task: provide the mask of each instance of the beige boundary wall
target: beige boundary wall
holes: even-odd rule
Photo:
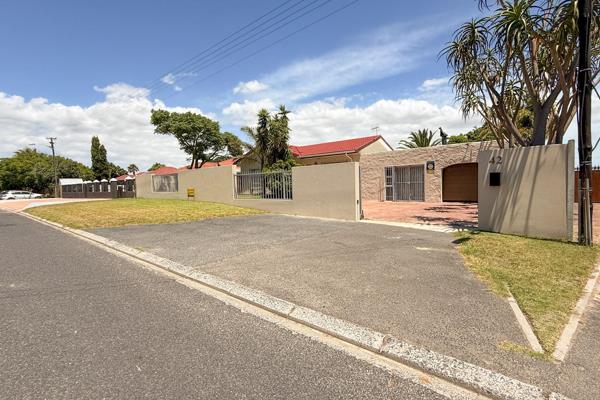
[[[384,168],[390,166],[399,166],[422,165],[424,169],[427,161],[435,161],[435,169],[433,174],[425,173],[424,180],[425,202],[442,202],[442,175],[443,169],[451,165],[465,163],[475,163],[480,151],[497,148],[497,143],[489,141],[484,142],[463,143],[412,149],[406,149],[362,155],[360,160],[362,193],[363,200],[373,200],[384,201]]]
[[[233,187],[234,177],[237,167],[233,166],[226,166],[178,172],[178,192],[153,192],[151,174],[144,174],[136,178],[137,198],[176,199],[187,199],[187,189],[192,187],[195,191],[195,200],[217,202],[285,214],[338,219],[357,221],[360,217],[360,203],[359,170],[358,163],[352,162],[347,163],[294,167],[292,171],[292,200],[252,199],[235,199]]]
[[[479,189],[479,226],[481,230],[521,235],[556,239],[573,240],[574,141],[567,144],[481,151],[478,158]],[[490,186],[490,172],[500,172],[500,186]]]

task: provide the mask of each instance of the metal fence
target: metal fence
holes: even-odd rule
[[[276,172],[254,173],[239,173],[234,176],[234,194],[236,199],[265,199],[288,200],[292,200],[292,175],[291,171],[274,171]]]

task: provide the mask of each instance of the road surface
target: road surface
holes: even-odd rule
[[[242,399],[276,398],[283,399],[441,399],[445,397],[389,371],[247,313],[171,279],[74,237],[16,214],[0,211],[0,386],[3,398],[35,399],[128,398],[167,399],[171,398]]]

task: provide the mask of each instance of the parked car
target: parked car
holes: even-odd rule
[[[7,190],[9,191],[4,191],[0,192],[0,200],[4,200],[25,199],[38,199],[42,198],[42,194],[34,193],[29,191],[25,191]]]

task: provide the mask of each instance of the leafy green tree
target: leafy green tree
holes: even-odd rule
[[[127,170],[113,163],[108,162],[108,166],[109,170],[108,176],[109,178],[113,178],[127,174]]]
[[[463,134],[458,134],[460,135],[453,135],[448,137],[448,144],[454,144],[465,143],[469,142],[467,135]]]
[[[153,171],[166,166],[164,165],[166,164],[158,163],[160,162],[156,162],[147,170],[149,171]]]
[[[452,80],[455,92],[465,117],[476,114],[481,116],[500,145],[542,145],[546,143],[562,143],[565,132],[576,114],[576,71],[578,54],[577,41],[577,2],[572,0],[522,0],[506,1],[478,0],[482,9],[495,7],[490,15],[464,23],[455,33],[453,39],[442,52],[453,74]],[[600,7],[594,6],[591,42],[592,56],[592,84],[597,85],[600,69],[600,32],[599,25]],[[530,131],[519,128],[518,121],[526,109],[532,112]]]
[[[222,133],[224,140],[226,152],[228,156],[234,157],[241,157],[245,151],[246,145],[239,137],[232,133],[228,132]],[[227,156],[222,156],[226,158]]]
[[[94,174],[94,178],[100,180],[109,177],[110,173],[110,167],[107,159],[107,155],[106,148],[101,144],[99,139],[97,136],[93,136],[91,140],[91,156],[92,170]]]
[[[52,157],[46,154],[37,152],[36,150],[26,148],[16,152],[12,157],[0,160],[0,190],[17,190],[26,189],[44,193],[48,193],[52,191],[54,186],[54,177]],[[59,178],[80,178],[84,180],[90,180],[94,179],[94,173],[90,168],[76,161],[58,156],[56,158]]]
[[[290,111],[286,109],[284,105],[281,105],[278,112],[271,116],[267,109],[261,109],[257,115],[258,119],[256,128],[244,126],[241,130],[246,133],[254,143],[248,146],[252,154],[256,156],[259,161],[261,166],[261,170],[272,170],[271,166],[280,161],[287,162],[292,159],[292,155],[289,149],[289,140],[290,132],[288,115]]]
[[[155,127],[155,134],[172,135],[178,140],[181,149],[187,154],[191,156],[190,168],[201,168],[206,162],[215,161],[224,155],[228,155],[231,150],[237,152],[236,144],[231,136],[221,133],[219,123],[199,114],[189,112],[183,113],[171,112],[164,110],[152,110],[151,118],[151,122]]]
[[[421,130],[414,131],[410,133],[408,139],[404,139],[399,141],[399,148],[415,148],[436,146],[441,143],[441,139],[434,139],[435,132],[428,129],[419,129]]]
[[[137,165],[132,163],[127,168],[127,172],[134,175],[138,173],[136,172],[139,172],[139,169]]]

